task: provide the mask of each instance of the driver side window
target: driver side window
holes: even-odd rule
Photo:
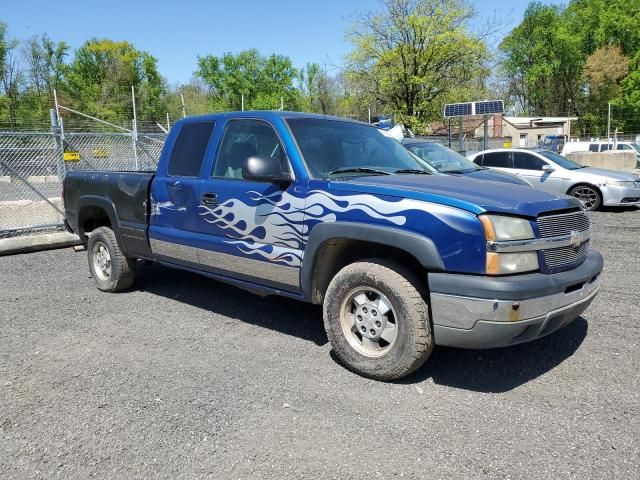
[[[271,125],[264,121],[260,120],[247,119],[247,120],[231,120],[225,130],[223,138],[219,148],[212,174],[213,177],[219,177],[239,179],[244,179],[242,169],[249,157],[257,155],[268,156],[279,159],[284,171],[289,171],[283,148],[276,133]]]
[[[534,155],[522,152],[514,152],[514,157],[513,157],[515,169],[532,170],[541,171],[544,165],[548,164],[543,160]]]

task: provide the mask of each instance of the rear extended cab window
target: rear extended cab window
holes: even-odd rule
[[[172,148],[167,171],[168,176],[196,177],[200,174],[205,152],[215,126],[215,122],[211,121],[202,121],[200,122],[190,122],[183,124],[180,130]]]

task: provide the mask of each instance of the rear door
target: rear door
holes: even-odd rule
[[[166,141],[173,143],[167,158],[161,165],[152,183],[150,192],[151,202],[151,213],[149,231],[150,244],[154,254],[169,262],[197,267],[199,262],[196,248],[197,216],[200,200],[199,195],[202,183],[201,174],[205,158],[212,147],[212,139],[215,127],[215,121],[199,121],[179,124],[178,131]]]
[[[495,152],[490,152],[484,153],[482,162],[482,166],[504,171],[508,172],[512,172],[511,151],[497,151]]]

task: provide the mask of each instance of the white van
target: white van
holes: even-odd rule
[[[639,161],[640,159],[640,146],[636,143],[624,141],[592,141],[588,142],[569,142],[564,145],[561,153],[563,156],[571,153],[584,152],[626,151],[635,153]]]

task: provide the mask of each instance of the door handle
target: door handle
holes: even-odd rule
[[[201,196],[201,203],[205,205],[213,205],[217,204],[217,194],[215,193],[209,192],[207,193],[203,193]]]

